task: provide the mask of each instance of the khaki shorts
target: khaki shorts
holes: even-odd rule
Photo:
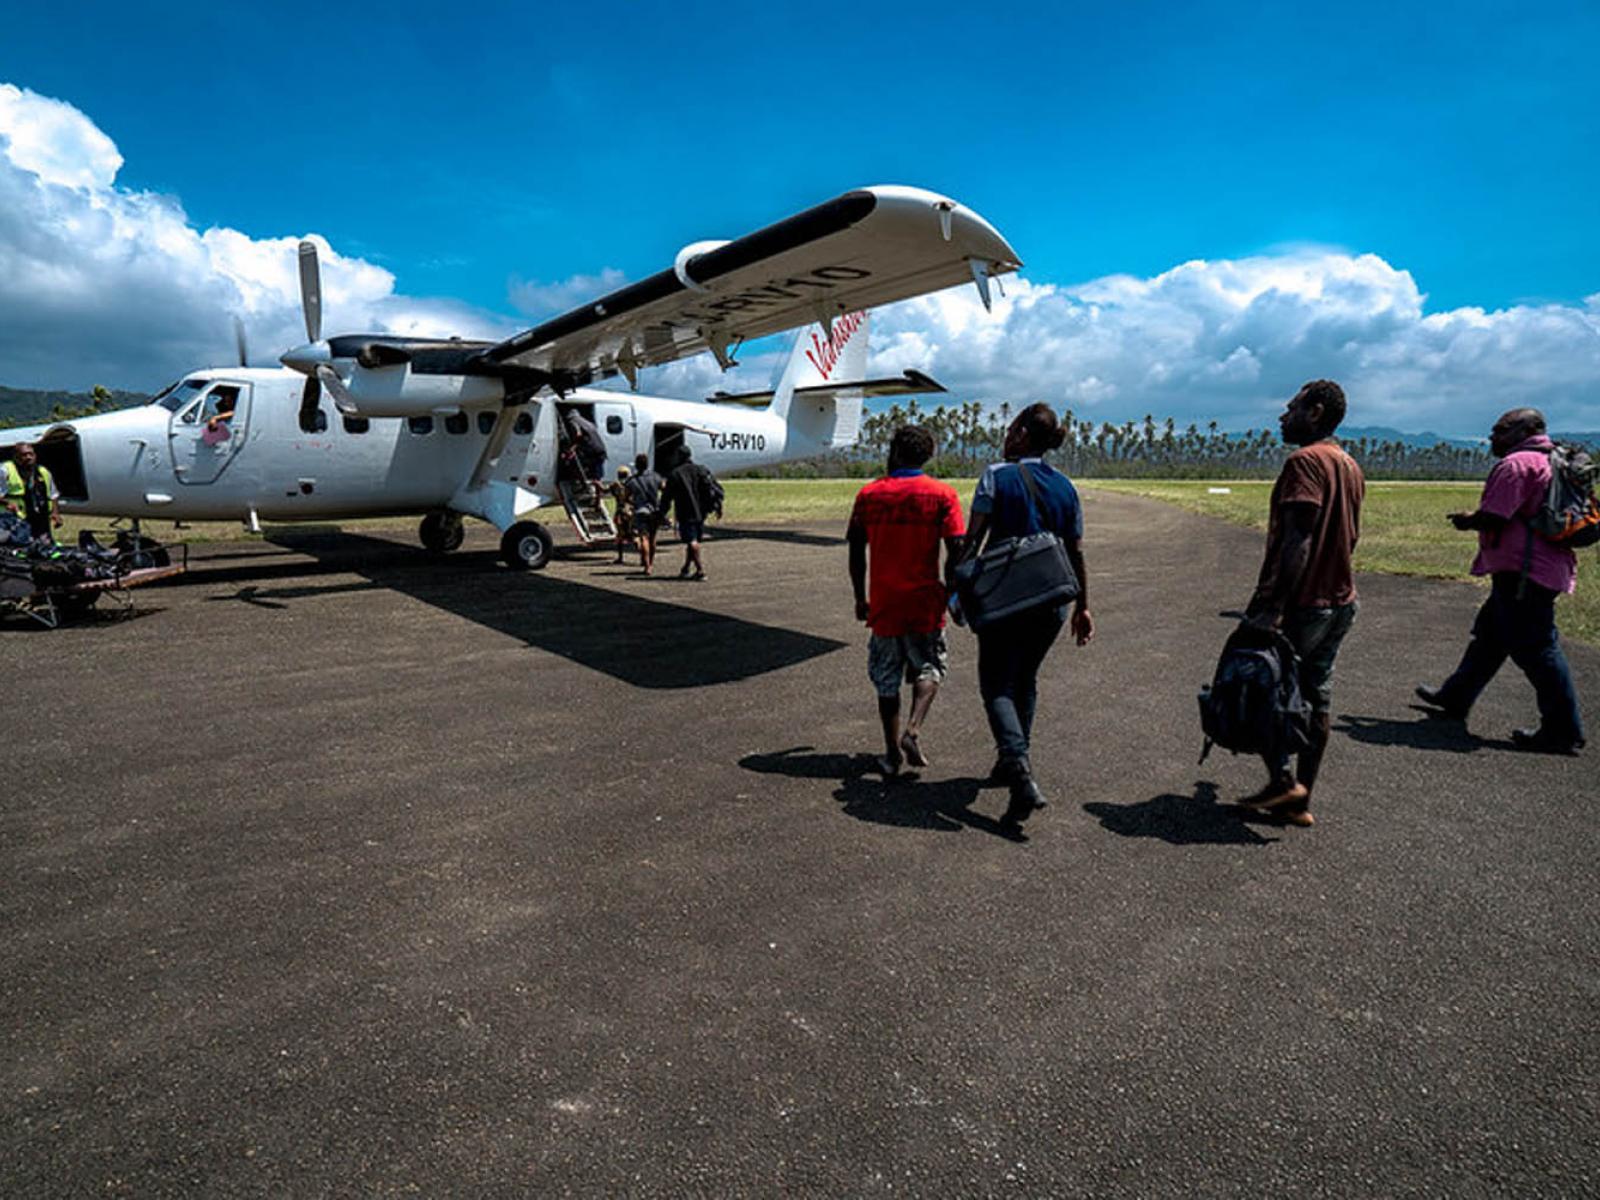
[[[872,635],[869,642],[868,673],[879,695],[884,697],[897,696],[902,683],[911,684],[924,679],[942,682],[946,675],[948,666],[948,652],[943,629],[929,633],[888,636]]]

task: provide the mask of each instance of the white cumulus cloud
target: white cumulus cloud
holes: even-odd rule
[[[1151,278],[1113,276],[1067,287],[1012,278],[988,315],[971,287],[905,302],[879,312],[873,328],[876,370],[924,369],[963,397],[1013,404],[1041,399],[1074,408],[1085,419],[1120,421],[1150,413],[1237,427],[1263,424],[1304,381],[1323,376],[1340,380],[1351,399],[1351,423],[1478,433],[1506,408],[1527,403],[1542,408],[1557,427],[1600,429],[1600,294],[1579,305],[1547,304],[1425,313],[1425,296],[1411,275],[1374,255],[1305,249],[1290,254],[1183,264]]]
[[[1419,280],[1376,255],[1313,247],[1232,260],[1190,261],[1148,278],[1117,274],[1069,285],[1012,277],[987,313],[970,286],[890,306],[873,314],[873,373],[923,369],[948,386],[956,399],[1014,404],[1044,399],[1095,421],[1161,416],[1239,428],[1268,422],[1302,381],[1320,376],[1341,380],[1351,397],[1351,422],[1459,434],[1482,431],[1507,406],[1536,404],[1559,429],[1600,429],[1600,293],[1579,304],[1548,303],[1429,312]],[[0,384],[153,388],[193,366],[229,361],[233,313],[245,318],[255,362],[268,362],[303,339],[295,262],[298,237],[254,238],[231,228],[196,229],[176,199],[117,185],[122,158],[112,140],[71,104],[0,83]],[[496,337],[625,284],[615,267],[555,282],[511,279],[507,295],[518,317],[398,292],[392,273],[318,240],[323,269],[325,324],[329,330]],[[782,364],[781,339],[745,347],[740,368],[723,375],[708,355],[646,372],[640,390],[687,397],[767,387]]]
[[[0,84],[0,136],[4,136],[7,158],[17,167],[35,174],[43,182],[69,187],[109,187],[124,162],[113,141],[72,105],[8,84]]]
[[[605,267],[597,275],[578,274],[556,283],[512,277],[508,289],[509,298],[518,311],[531,317],[540,318],[560,313],[620,288],[627,282],[624,273],[617,268]]]
[[[271,362],[278,353],[304,340],[296,263],[297,236],[257,239],[228,228],[195,229],[175,198],[118,187],[115,176],[123,161],[112,141],[86,116],[66,103],[0,83],[0,382],[16,386],[85,387],[94,383],[148,390],[195,366],[231,360],[231,315],[245,319],[254,362]],[[449,301],[398,295],[392,273],[319,242],[326,326],[330,331],[369,330],[425,335],[504,336],[517,323]]]

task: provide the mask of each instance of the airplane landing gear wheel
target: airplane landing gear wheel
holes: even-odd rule
[[[426,515],[420,523],[419,538],[424,548],[434,554],[444,554],[456,550],[464,541],[464,523],[458,514],[438,512]]]
[[[537,522],[525,521],[515,523],[503,533],[501,544],[501,557],[509,567],[520,570],[545,568],[553,553],[553,540],[547,529]]]

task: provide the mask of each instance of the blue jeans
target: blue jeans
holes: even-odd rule
[[[1028,754],[1037,696],[1037,675],[1043,660],[1058,636],[1068,613],[1064,606],[1047,606],[1013,616],[988,627],[978,634],[979,651],[978,668],[980,692],[999,756],[1006,758],[1025,758]]]
[[[1516,572],[1498,572],[1493,575],[1491,592],[1475,619],[1470,640],[1459,666],[1439,690],[1441,704],[1465,714],[1508,657],[1522,670],[1536,691],[1542,732],[1556,742],[1577,742],[1584,738],[1574,683],[1556,631],[1554,612],[1556,592],[1528,580],[1522,599],[1517,599],[1522,577]]]

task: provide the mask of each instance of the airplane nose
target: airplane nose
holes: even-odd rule
[[[319,365],[331,363],[332,357],[330,348],[325,340],[302,345],[288,351],[281,356],[279,361],[285,366],[307,375],[313,375]]]

